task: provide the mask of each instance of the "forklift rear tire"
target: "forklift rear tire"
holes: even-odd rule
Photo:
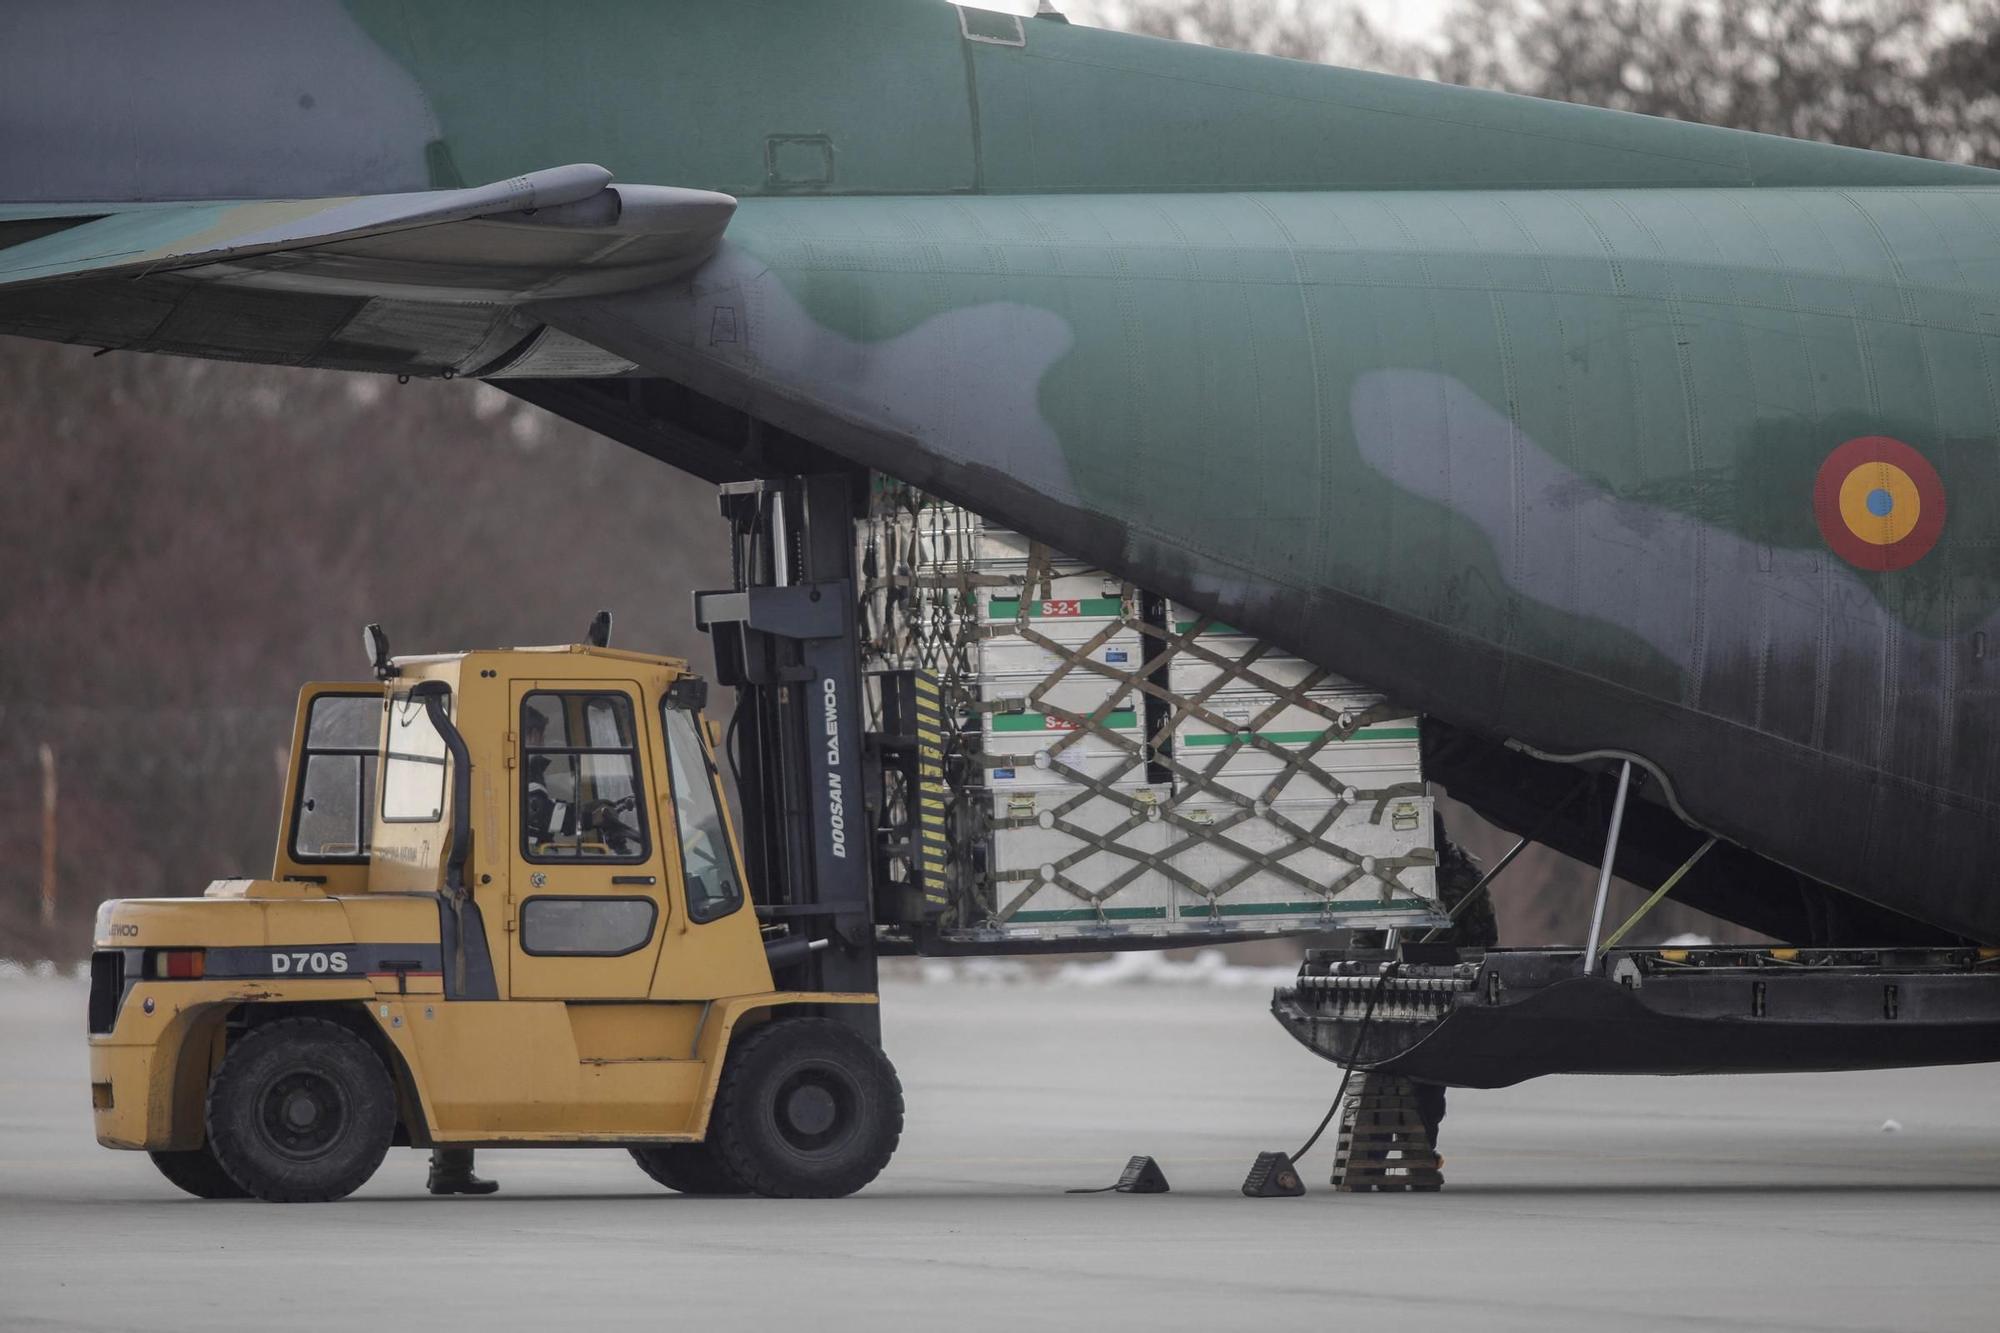
[[[865,1187],[884,1169],[899,1142],[904,1113],[901,1085],[886,1055],[850,1028],[825,1018],[776,1019],[735,1040],[729,1048],[711,1122],[710,1139],[721,1162],[753,1192],[768,1197],[842,1197]]]
[[[707,1143],[688,1143],[630,1149],[631,1155],[643,1171],[656,1182],[679,1193],[700,1196],[738,1196],[750,1194],[750,1188],[734,1175]]]
[[[148,1155],[161,1174],[171,1183],[190,1195],[205,1199],[241,1199],[250,1197],[250,1193],[229,1176],[215,1157],[208,1144],[195,1149],[174,1151],[149,1151]]]
[[[350,1194],[372,1176],[389,1148],[396,1121],[394,1089],[381,1060],[362,1038],[334,1022],[304,1017],[270,1021],[254,1028],[231,1046],[210,1084],[207,1101],[208,1142],[217,1160],[237,1184],[257,1198],[275,1202],[330,1201]]]

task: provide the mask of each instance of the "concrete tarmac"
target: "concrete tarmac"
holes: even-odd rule
[[[872,1188],[846,1201],[684,1199],[654,1187],[620,1151],[485,1152],[480,1163],[504,1188],[493,1199],[427,1199],[422,1154],[397,1149],[368,1188],[340,1205],[211,1204],[181,1196],[138,1154],[99,1150],[90,1133],[80,984],[13,980],[0,994],[0,1329],[23,1330],[557,1329],[1347,1329],[1586,1330],[1706,1327],[1818,1330],[1992,1330],[2000,1320],[2000,1068],[1723,1079],[1548,1079],[1506,1091],[1453,1094],[1442,1140],[1448,1185],[1440,1196],[1339,1196],[1325,1189],[1329,1144],[1307,1159],[1308,1198],[1250,1201],[1237,1188],[1257,1150],[1296,1147],[1322,1114],[1339,1072],[1293,1044],[1267,1015],[1265,989],[1147,984],[1085,989],[905,981],[884,986],[886,1042],[906,1084],[909,1124],[897,1161]],[[1159,1157],[1174,1189],[1166,1196],[1064,1195],[1065,1187],[1106,1184],[1139,1151]]]

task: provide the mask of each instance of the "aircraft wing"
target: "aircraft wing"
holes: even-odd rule
[[[454,302],[508,301],[621,290],[658,281],[707,256],[719,239],[737,204],[730,195],[675,187],[616,185],[603,167],[575,163],[471,188],[311,199],[119,204],[13,205],[0,210],[0,291],[108,278],[145,279],[172,274],[203,281],[294,292]]]

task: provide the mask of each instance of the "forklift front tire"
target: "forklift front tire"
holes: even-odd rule
[[[649,1147],[631,1148],[631,1155],[643,1171],[657,1183],[682,1194],[701,1196],[739,1196],[751,1193],[750,1187],[737,1178],[719,1158],[709,1143],[686,1143]]]
[[[254,1028],[231,1047],[208,1087],[207,1139],[217,1161],[237,1184],[260,1199],[277,1202],[327,1201],[342,1198],[367,1182],[383,1160],[395,1130],[394,1088],[381,1060],[363,1039],[332,1021],[302,1017],[272,1021]]]
[[[202,1199],[241,1199],[250,1197],[250,1193],[229,1176],[215,1157],[207,1143],[196,1149],[169,1151],[149,1151],[149,1156],[156,1167],[169,1182],[189,1194]]]
[[[865,1187],[884,1169],[899,1142],[904,1111],[900,1081],[886,1056],[849,1027],[825,1018],[777,1019],[740,1038],[728,1051],[708,1138],[722,1163],[753,1192],[768,1197],[842,1197]]]

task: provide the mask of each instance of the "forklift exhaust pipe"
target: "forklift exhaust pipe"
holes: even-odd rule
[[[827,948],[832,943],[830,939],[809,940],[803,936],[787,936],[765,943],[767,960],[773,971],[801,963],[813,952]]]

